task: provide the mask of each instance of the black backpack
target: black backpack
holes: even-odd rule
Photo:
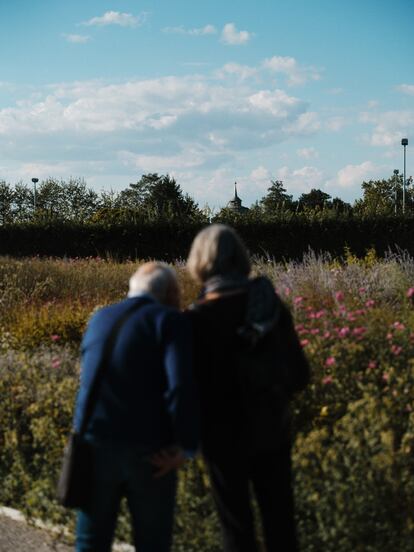
[[[289,421],[289,397],[284,380],[287,368],[287,353],[280,330],[280,323],[285,307],[267,278],[261,277],[249,281],[245,324],[238,329],[237,369],[238,385],[244,413],[245,438],[248,450],[252,453],[278,448],[288,437]]]

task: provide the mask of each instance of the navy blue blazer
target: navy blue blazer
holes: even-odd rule
[[[103,308],[93,315],[84,334],[81,349],[81,369],[80,386],[75,407],[74,428],[79,430],[84,411],[86,399],[102,357],[104,345],[116,320],[135,303],[138,307],[120,329],[102,380],[97,398],[86,432],[87,437],[99,442],[115,442],[140,445],[154,451],[169,445],[177,444],[190,453],[196,451],[198,444],[198,398],[192,375],[192,348],[191,327],[185,316],[177,310],[163,305],[146,295],[126,299]]]

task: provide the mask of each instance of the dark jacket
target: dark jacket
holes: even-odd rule
[[[192,376],[192,361],[191,328],[185,317],[175,309],[164,306],[147,296],[128,299],[101,309],[91,318],[83,338],[81,349],[81,372],[80,387],[76,404],[74,423],[75,429],[79,429],[85,406],[85,402],[98,367],[101,361],[104,345],[116,320],[134,304],[138,307],[121,327],[100,386],[96,404],[87,427],[87,435],[97,441],[106,441],[140,445],[156,450],[164,446],[176,443],[186,450],[193,451],[198,447],[198,402]]]
[[[194,360],[195,372],[199,385],[201,408],[201,444],[205,454],[222,454],[226,451],[242,451],[251,446],[248,437],[246,422],[246,405],[239,386],[240,357],[246,344],[241,339],[238,331],[246,322],[247,292],[243,291],[236,294],[224,295],[216,299],[198,301],[188,313],[193,326]],[[288,399],[296,392],[304,388],[309,380],[309,366],[296,334],[289,309],[279,300],[280,311],[277,324],[263,339],[260,345],[261,351],[271,359],[271,375],[273,383],[282,385]],[[269,448],[279,448],[281,439],[289,439],[288,424],[284,435],[275,436],[275,442],[269,442]]]

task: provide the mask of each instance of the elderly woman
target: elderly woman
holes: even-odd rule
[[[199,299],[188,312],[193,324],[195,367],[201,395],[201,443],[222,528],[225,552],[258,551],[248,487],[252,484],[260,510],[267,551],[293,552],[298,550],[296,541],[291,481],[290,438],[288,403],[293,393],[304,388],[309,381],[309,368],[296,334],[289,311],[279,298],[269,280],[263,277],[249,279],[250,263],[247,251],[237,233],[231,227],[216,224],[203,229],[194,239],[188,260],[188,269],[192,277],[204,286]]]

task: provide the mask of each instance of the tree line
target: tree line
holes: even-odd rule
[[[364,216],[401,214],[402,176],[379,180],[372,180],[362,183],[363,197],[350,204],[337,197],[333,198],[323,190],[313,189],[294,200],[280,180],[271,180],[266,195],[251,206],[250,210],[242,214],[235,213],[226,207],[214,214],[208,207],[200,208],[193,198],[183,192],[176,180],[168,175],[149,173],[119,192],[111,191],[98,192],[88,187],[82,178],[71,178],[67,181],[48,178],[40,183],[34,196],[34,188],[21,183],[12,185],[0,180],[0,225],[35,223],[71,222],[78,224],[135,224],[163,220],[174,220],[200,224],[212,221],[232,221],[241,217],[245,220],[255,221],[290,220],[294,217],[311,219]],[[406,212],[410,214],[414,209],[414,194],[411,186],[406,191]]]

